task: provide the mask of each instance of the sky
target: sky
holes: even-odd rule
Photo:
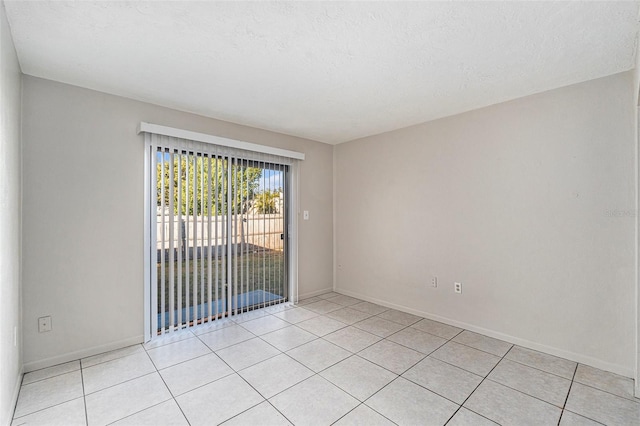
[[[266,189],[271,191],[279,189],[284,187],[284,172],[279,170],[263,169],[259,181],[259,191],[262,191]],[[157,156],[157,161],[161,161],[162,157],[162,153],[158,151]],[[165,161],[169,161],[169,153],[165,153],[164,156]]]

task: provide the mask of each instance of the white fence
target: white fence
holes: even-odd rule
[[[284,246],[283,233],[283,216],[279,214],[252,214],[247,216],[236,215],[230,216],[232,229],[231,238],[231,243],[238,248],[243,243],[248,247],[262,248],[282,251]],[[210,221],[208,216],[199,216],[195,217],[183,216],[173,216],[173,248],[177,249],[186,247],[190,248],[197,247],[222,247],[226,245],[228,224],[227,216],[212,216]],[[159,214],[157,218],[157,246],[158,252],[162,249],[168,250],[170,246],[170,215],[165,215]],[[160,237],[164,226],[164,248]],[[209,226],[211,230],[211,239],[209,242]]]

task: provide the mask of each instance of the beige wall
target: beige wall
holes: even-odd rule
[[[342,144],[335,147],[336,290],[376,301],[633,377],[635,365],[635,162],[633,73],[628,72],[540,94],[392,132]],[[462,295],[453,293],[454,280],[463,283]],[[431,275],[438,276],[438,288],[430,287]]]
[[[311,211],[311,221],[299,221],[299,288],[301,294],[310,294],[332,288],[332,147],[325,144],[224,122],[46,80],[25,76],[23,104],[24,182],[24,363],[27,370],[141,341],[143,333],[143,181],[144,149],[142,136],[136,134],[136,126],[143,121],[303,152],[307,155],[300,167],[300,209]],[[44,315],[52,315],[53,332],[38,334],[35,319]]]
[[[21,87],[21,73],[5,12],[4,4],[0,4],[0,425],[9,424],[11,419],[21,380],[22,364],[20,278],[20,250],[21,214],[20,202],[21,192],[21,145],[20,141]],[[17,338],[14,343],[14,331]]]

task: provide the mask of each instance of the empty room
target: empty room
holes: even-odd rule
[[[640,425],[639,173],[640,2],[636,1],[80,1],[0,1],[0,425],[365,425]]]

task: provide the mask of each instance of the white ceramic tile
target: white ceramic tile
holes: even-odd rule
[[[265,401],[223,423],[224,426],[254,426],[258,425],[279,426],[291,426],[291,423],[268,402]]]
[[[560,417],[561,409],[545,402],[489,380],[484,380],[464,404],[465,407],[500,424],[511,425],[554,426],[558,424]]]
[[[166,426],[188,426],[188,423],[174,399],[171,399],[167,401],[146,409],[116,422],[111,424],[114,426],[155,426],[159,425]]]
[[[138,353],[144,352],[144,348],[139,344],[108,352],[81,359],[81,364],[82,368],[86,368],[97,364],[126,356],[131,355]]]
[[[460,408],[460,409],[454,416],[447,424],[447,426],[494,426],[498,424],[477,414],[463,407]]]
[[[21,387],[14,414],[14,417],[21,417],[52,406],[75,399],[83,395],[81,372],[78,370],[28,384]]]
[[[339,321],[329,318],[325,316],[320,316],[298,323],[297,326],[317,336],[324,336],[328,334],[336,331],[346,326],[345,324]]]
[[[550,355],[540,352],[518,346],[514,346],[506,355],[505,358],[535,368],[557,375],[570,380],[573,378],[577,363],[572,361]]]
[[[379,305],[368,302],[361,302],[361,303],[350,305],[350,308],[364,312],[374,315],[377,315],[390,309],[380,305]]]
[[[428,357],[406,372],[403,377],[424,387],[458,404],[462,404],[466,399],[476,388],[482,380],[482,377],[443,362],[431,357]]]
[[[490,379],[499,383],[535,397],[559,407],[563,407],[571,385],[571,381],[547,372],[539,370],[508,360],[502,360],[494,369],[488,377]]]
[[[208,346],[211,350],[216,351],[253,338],[256,336],[238,325],[223,328],[223,329],[204,334],[198,336],[198,338]]]
[[[157,372],[96,392],[86,396],[85,399],[89,426],[100,425],[105,425],[124,418],[170,399],[171,395]]]
[[[168,334],[153,337],[150,341],[142,345],[147,350],[184,340],[194,337],[194,333],[192,333],[193,328],[189,330],[184,330],[178,331]]]
[[[413,366],[426,356],[421,353],[387,340],[383,340],[378,342],[358,353],[358,355],[397,374],[401,374]]]
[[[284,354],[282,354],[261,362],[239,372],[239,373],[247,382],[263,396],[268,399],[280,392],[306,379],[314,374],[311,370],[288,356]]]
[[[195,335],[199,335],[222,329],[231,326],[236,325],[236,322],[229,318],[223,318],[217,319],[191,328],[192,333]]]
[[[106,388],[156,371],[155,367],[145,352],[143,352],[109,361],[86,368],[82,370],[84,386],[84,391],[86,395]]]
[[[321,300],[316,302],[305,305],[304,308],[310,310],[319,314],[325,314],[342,308],[344,306],[334,303],[330,302],[326,300]]]
[[[402,330],[387,337],[387,340],[397,343],[415,350],[427,355],[434,351],[447,342],[447,340],[425,332],[410,327]]]
[[[215,354],[211,353],[173,366],[159,371],[161,375],[172,394],[177,396],[214,381],[233,373],[233,370]]]
[[[581,364],[579,364],[576,371],[574,380],[580,383],[629,399],[640,403],[640,399],[634,399],[633,381],[632,379]]]
[[[244,328],[256,335],[260,335],[265,334],[291,325],[289,323],[281,319],[271,315],[264,317],[244,322],[240,325]]]
[[[411,382],[400,377],[367,400],[366,404],[395,423],[407,425],[443,426],[459,407],[457,405]]]
[[[352,356],[319,373],[323,377],[361,401],[365,400],[378,391],[397,377],[397,375],[377,365],[357,356]]]
[[[389,310],[382,313],[377,316],[383,319],[398,323],[402,325],[407,326],[411,325],[423,319],[424,318],[414,315],[393,309],[389,309]]]
[[[270,314],[274,314],[278,313],[295,308],[295,305],[287,302],[285,303],[281,303],[264,308],[265,312],[269,313]]]
[[[636,402],[575,382],[572,385],[565,409],[581,415],[590,419],[609,425],[637,425],[640,418],[640,403]]]
[[[207,425],[213,425],[221,423],[264,401],[262,397],[248,384],[235,373],[226,377],[175,398],[191,426]]]
[[[238,371],[277,355],[281,353],[280,351],[259,338],[255,338],[218,351],[215,353],[236,371]]]
[[[157,368],[161,369],[210,353],[211,351],[204,343],[197,338],[195,338],[185,340],[155,348],[148,351],[149,356]]]
[[[239,324],[256,319],[266,317],[271,315],[263,309],[257,309],[252,311],[251,311],[232,316],[231,319],[235,322]]]
[[[463,345],[450,341],[431,354],[430,356],[451,364],[471,372],[485,377],[501,359],[494,355]]]
[[[373,317],[354,324],[353,326],[357,328],[361,329],[370,333],[382,337],[386,337],[391,335],[406,327],[402,325],[394,322],[393,322],[377,317]]]
[[[290,388],[270,399],[275,408],[279,411],[296,426],[305,426],[330,425],[359,404],[357,400],[323,378],[316,375]]]
[[[334,426],[392,426],[395,424],[363,403],[340,419],[338,422],[334,423]]]
[[[62,403],[25,416],[14,419],[10,426],[19,426],[23,425],[28,426],[86,426],[86,416],[85,411],[84,398],[81,397],[67,402]]]
[[[320,299],[326,300],[329,299],[336,297],[341,296],[339,293],[333,292],[328,292],[319,295],[315,297],[317,297]]]
[[[326,314],[327,317],[334,319],[349,325],[359,322],[368,318],[372,316],[371,314],[357,310],[351,309],[347,307],[347,308],[340,309]]]
[[[602,424],[595,421],[579,415],[566,410],[564,410],[561,418],[559,426],[597,426]]]
[[[288,351],[287,354],[315,372],[319,372],[344,359],[351,356],[351,352],[348,351],[323,339],[318,339]]]
[[[302,308],[296,308],[277,313],[273,315],[278,318],[279,318],[288,322],[294,324],[313,318],[320,315],[312,311]]]
[[[77,360],[34,371],[24,374],[22,384],[23,385],[29,384],[37,381],[57,376],[63,374],[78,370],[80,369],[80,362],[81,361]]]
[[[351,326],[350,326],[325,336],[324,339],[352,352],[358,352],[375,343],[381,340],[381,338],[372,334]]]
[[[339,295],[329,299],[325,299],[333,303],[339,304],[343,306],[348,306],[363,302],[362,301],[362,300],[348,296],[344,295]]]
[[[465,330],[454,337],[453,341],[487,352],[500,357],[505,355],[513,345],[510,343],[499,340],[466,330]]]
[[[322,299],[318,297],[310,297],[308,298],[301,299],[294,305],[297,307],[303,306],[320,301],[325,299]]]
[[[261,338],[273,346],[282,351],[287,351],[301,345],[316,339],[318,337],[295,326],[290,326],[273,332],[262,335]]]
[[[462,329],[439,322],[427,319],[424,319],[416,323],[411,326],[417,329],[437,336],[446,339],[451,339],[462,331]]]

